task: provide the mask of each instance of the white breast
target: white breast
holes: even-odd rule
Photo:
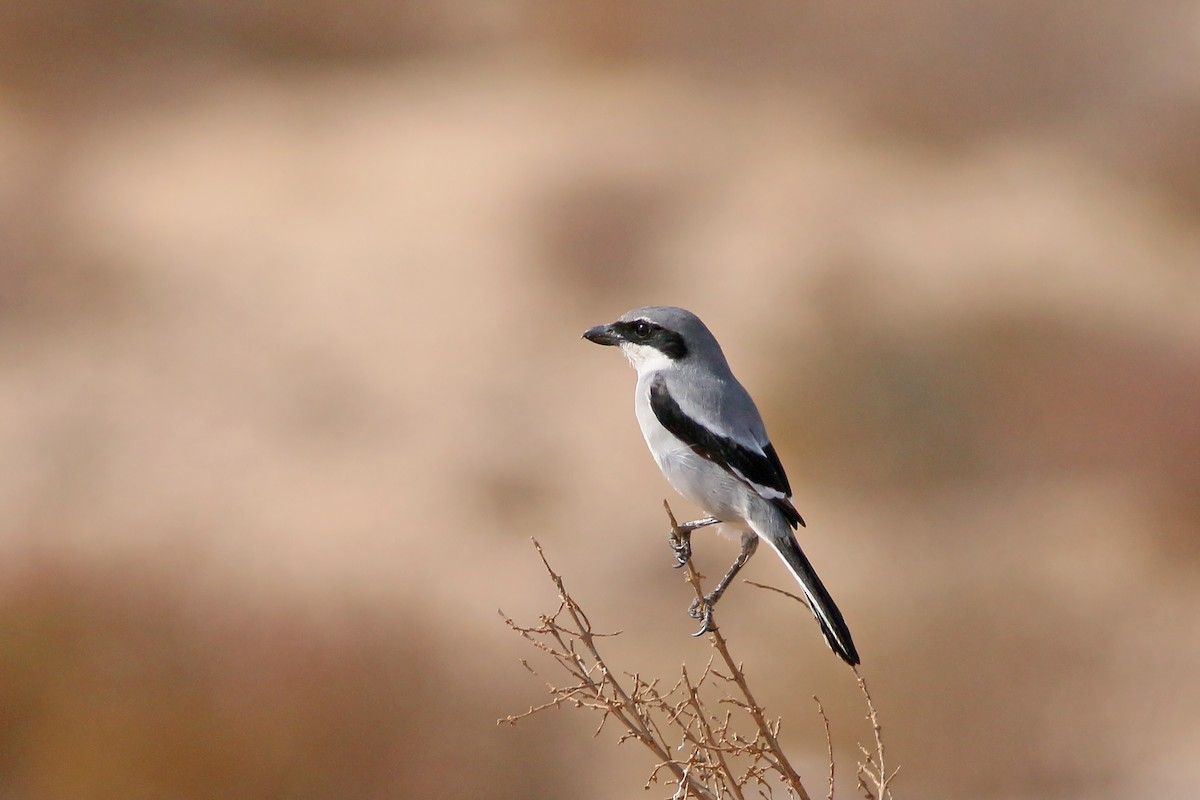
[[[712,515],[729,522],[739,522],[745,519],[749,491],[745,485],[721,467],[698,455],[687,445],[671,433],[659,422],[650,405],[649,394],[650,378],[644,375],[639,377],[636,389],[635,411],[643,436],[652,455],[666,479],[677,492]]]

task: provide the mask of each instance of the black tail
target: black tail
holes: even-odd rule
[[[841,613],[793,536],[789,534],[778,541],[771,538],[766,539],[774,548],[799,582],[809,606],[817,620],[828,646],[851,666],[859,664],[860,660],[849,630]]]

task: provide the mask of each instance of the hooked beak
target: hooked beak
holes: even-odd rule
[[[604,324],[591,327],[582,334],[582,337],[594,343],[607,346],[618,345],[624,340],[613,331],[611,324]]]

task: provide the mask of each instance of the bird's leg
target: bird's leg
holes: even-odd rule
[[[695,599],[689,609],[689,614],[692,618],[702,622],[701,628],[693,636],[700,636],[715,629],[713,617],[713,609],[736,575],[749,560],[757,549],[759,540],[757,535],[751,532],[747,532],[742,535],[741,546],[741,551],[728,571],[713,590],[702,599]]]
[[[675,568],[681,568],[690,560],[692,555],[690,539],[691,534],[694,530],[721,522],[717,518],[711,516],[696,520],[679,524],[676,530],[672,530],[669,536],[669,541],[676,558]]]

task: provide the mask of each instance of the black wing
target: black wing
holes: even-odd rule
[[[744,445],[731,438],[715,433],[686,414],[667,390],[665,379],[660,373],[650,383],[650,406],[657,419],[667,430],[686,444],[698,455],[728,470],[781,510],[791,526],[804,525],[804,521],[790,501],[791,489],[781,463],[773,447],[769,444],[760,452]]]

